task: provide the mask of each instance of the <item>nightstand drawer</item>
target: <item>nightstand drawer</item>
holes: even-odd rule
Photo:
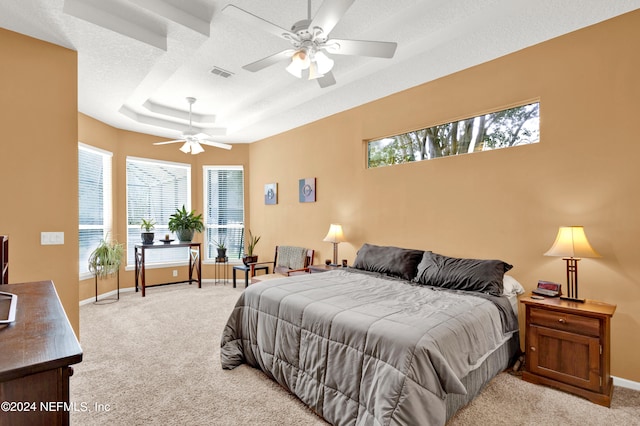
[[[531,307],[530,312],[530,323],[563,331],[571,332],[598,337],[600,334],[600,321],[596,318],[582,316]]]

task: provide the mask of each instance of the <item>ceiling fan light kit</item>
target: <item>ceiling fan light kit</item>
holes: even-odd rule
[[[297,78],[303,78],[303,70],[308,70],[308,80],[316,79],[322,89],[337,83],[332,73],[334,62],[325,52],[342,55],[354,55],[385,58],[391,58],[395,53],[398,43],[388,42],[332,39],[328,38],[330,33],[355,0],[325,0],[320,6],[315,16],[311,20],[311,0],[308,0],[308,18],[297,22],[288,30],[282,28],[251,13],[233,5],[227,5],[222,11],[254,27],[259,28],[288,41],[294,49],[289,48],[242,67],[251,72],[256,72],[281,61],[291,59],[286,70]]]
[[[298,78],[302,78],[302,71],[308,69],[309,71],[308,79],[310,80],[322,77],[331,71],[335,62],[321,51],[315,51],[312,46],[311,48],[299,50],[292,55],[291,63],[285,68],[289,73]]]
[[[182,138],[180,139],[162,142],[157,142],[153,145],[162,145],[181,142],[185,142],[179,149],[186,154],[190,153],[194,155],[201,153],[205,151],[201,144],[229,150],[233,147],[231,145],[213,141],[207,138],[209,136],[203,133],[197,134],[192,130],[192,105],[196,102],[196,98],[192,97],[187,97],[186,99],[189,104],[189,130],[182,134]]]

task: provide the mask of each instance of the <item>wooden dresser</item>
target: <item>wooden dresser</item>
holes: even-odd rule
[[[523,379],[529,382],[547,385],[578,395],[603,406],[610,406],[613,387],[610,371],[610,322],[617,306],[591,300],[581,303],[565,301],[558,298],[547,298],[542,301],[523,296],[520,301],[526,307],[525,344],[526,359]]]
[[[0,325],[0,401],[3,405],[0,411],[0,425],[69,425],[69,409],[73,409],[69,402],[69,377],[74,373],[70,365],[82,362],[82,350],[60,302],[54,284],[50,281],[16,284],[0,285],[0,291],[12,293],[18,295],[16,321],[8,325]]]

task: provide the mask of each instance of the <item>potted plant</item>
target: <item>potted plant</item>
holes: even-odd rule
[[[124,253],[124,245],[114,240],[107,242],[103,238],[97,248],[93,251],[89,257],[88,262],[89,271],[99,278],[104,278],[117,272],[121,264]]]
[[[154,232],[152,232],[155,227],[155,219],[150,219],[148,220],[143,218],[141,221],[141,228],[145,232],[141,232],[141,236],[143,244],[153,244],[154,236]]]
[[[177,209],[176,213],[170,216],[168,224],[169,231],[175,232],[178,239],[183,242],[190,242],[193,238],[194,232],[202,232],[204,229],[204,224],[202,218],[202,214],[196,215],[194,210],[188,212],[183,204],[182,209]]]
[[[253,235],[249,229],[248,233],[248,237],[246,243],[246,252],[243,258],[243,263],[246,265],[257,262],[258,256],[254,254],[254,249],[261,237]]]
[[[223,237],[223,238],[217,241],[214,240],[214,244],[216,245],[218,254],[217,258],[223,260],[226,258],[226,249],[227,251],[226,242],[226,238]]]

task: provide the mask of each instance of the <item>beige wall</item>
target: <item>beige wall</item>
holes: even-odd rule
[[[77,52],[20,35],[0,28],[0,234],[9,234],[9,279],[11,283],[52,280],[74,329],[78,333],[78,247],[77,156]],[[64,245],[40,245],[40,234],[44,231],[64,232]]]
[[[199,213],[203,211],[203,165],[242,165],[245,170],[245,185],[248,189],[249,174],[248,154],[249,146],[245,144],[236,145],[229,151],[221,149],[205,147],[205,152],[195,156],[179,152],[179,144],[160,146],[153,146],[152,143],[165,139],[153,136],[117,129],[83,114],[79,114],[78,123],[78,136],[80,141],[88,145],[104,149],[113,153],[114,221],[114,229],[113,236],[120,242],[126,242],[126,158],[129,156],[190,164],[192,173],[192,208]],[[188,266],[178,267],[150,269],[146,271],[146,284],[152,284],[184,280],[188,278]],[[80,301],[95,297],[95,283],[93,278],[79,282]],[[134,272],[125,270],[124,265],[120,272],[120,287],[125,288],[134,286]],[[114,290],[116,286],[115,279],[98,280],[99,294]],[[205,264],[202,273],[203,277],[210,279],[214,277],[214,266]],[[193,241],[202,242],[204,237],[197,233]],[[248,217],[249,213],[247,188],[245,203]],[[172,277],[173,269],[178,269],[178,277]]]
[[[640,10],[533,47],[285,133],[251,145],[251,219],[254,232],[263,236],[257,250],[268,257],[275,243],[298,244],[317,249],[316,264],[331,256],[331,244],[321,242],[331,222],[342,223],[348,242],[339,245],[339,257],[353,261],[357,249],[365,242],[431,250],[453,256],[503,259],[515,265],[512,274],[529,290],[541,279],[565,282],[565,264],[561,259],[542,256],[554,240],[559,225],[584,225],[591,243],[603,256],[599,259],[583,259],[580,263],[580,295],[618,305],[612,324],[612,374],[640,382],[639,334],[640,310],[640,267],[637,261],[638,248],[640,196],[638,192],[640,147],[637,137],[640,55],[630,41],[640,38]],[[369,170],[364,167],[364,140],[420,128],[536,99],[541,101],[541,142],[535,145]],[[307,204],[297,202],[298,178],[317,177],[317,203]],[[263,184],[278,182],[279,202],[275,207],[263,205]]]

